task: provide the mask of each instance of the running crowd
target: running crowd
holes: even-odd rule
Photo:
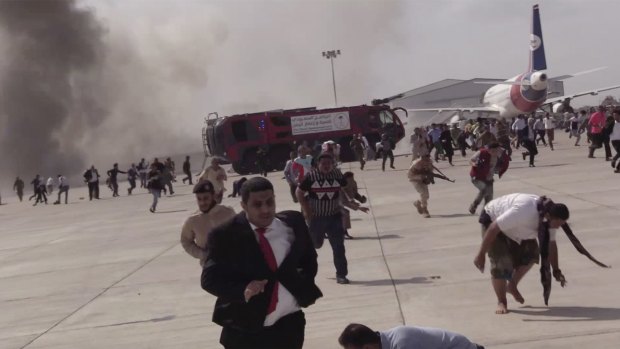
[[[202,266],[201,287],[217,298],[212,320],[222,327],[220,343],[226,348],[303,348],[306,320],[302,309],[312,305],[324,295],[314,281],[318,271],[317,252],[327,238],[332,250],[336,284],[349,285],[345,240],[351,225],[348,210],[370,211],[363,205],[368,199],[359,193],[353,172],[342,173],[339,168],[340,144],[327,140],[317,156],[305,143],[299,146],[296,153],[291,153],[283,174],[290,188],[291,200],[300,205],[300,210],[277,211],[273,184],[264,176],[234,180],[231,197],[241,196],[241,213],[222,204],[227,176],[218,158],[212,159],[210,166],[203,170],[193,188],[198,210],[186,219],[181,229],[180,240],[184,250]],[[564,287],[566,278],[560,269],[555,229],[562,227],[569,237],[573,234],[568,227],[569,211],[566,205],[554,202],[545,196],[523,193],[514,193],[497,198],[493,197],[494,174],[500,177],[508,170],[514,148],[526,148],[522,155],[533,168],[539,142],[553,150],[554,134],[559,122],[549,115],[542,117],[518,117],[510,124],[504,120],[476,120],[454,125],[431,125],[429,129],[417,128],[411,137],[413,159],[408,172],[409,179],[421,197],[413,203],[420,214],[428,218],[429,185],[437,178],[452,181],[434,166],[431,156],[433,149],[435,162],[447,160],[451,166],[455,148],[467,157],[467,150],[472,150],[470,176],[477,193],[469,208],[470,214],[475,214],[480,204],[485,201],[479,217],[483,239],[474,259],[475,267],[484,272],[487,254],[490,261],[491,283],[497,297],[497,314],[508,313],[507,293],[521,304],[524,300],[518,289],[518,283],[534,264],[539,263],[547,301],[550,291],[551,276]],[[345,349],[380,349],[413,347],[478,349],[482,347],[460,334],[437,328],[402,326],[383,331],[376,331],[362,324],[351,323],[342,332],[337,341]],[[589,116],[565,115],[565,128],[578,147],[582,132],[586,133],[589,145],[588,158],[594,157],[595,150],[610,142],[618,153],[612,160],[610,152],[605,155],[616,171],[620,154],[620,111],[611,109],[609,117],[602,106]],[[175,164],[168,158],[163,164],[156,159],[149,165],[143,160],[122,172],[115,163],[109,171],[107,183],[115,197],[119,196],[118,174],[128,174],[128,196],[137,186],[137,181],[154,196],[150,211],[155,212],[161,192],[173,194]],[[367,160],[382,158],[382,171],[388,158],[392,169],[394,142],[386,136],[372,149],[363,135],[355,135],[348,145],[356,155],[362,171]],[[88,183],[90,200],[99,198],[99,172],[93,166],[84,173],[84,180]],[[53,191],[38,175],[33,182],[38,203],[46,201],[45,193]],[[193,185],[188,156],[183,166],[184,180]],[[68,193],[67,179],[58,175],[59,193]]]
[[[344,242],[349,227],[348,210],[370,211],[363,204],[367,199],[358,193],[354,173],[342,173],[337,165],[341,145],[330,141],[324,143],[320,154],[313,158],[309,147],[301,145],[286,164],[284,176],[290,188],[291,199],[300,205],[300,211],[277,211],[273,184],[265,177],[242,178],[234,182],[232,197],[240,195],[242,211],[236,214],[232,208],[221,205],[217,198],[222,196],[211,180],[199,181],[193,190],[199,210],[185,221],[181,230],[181,242],[188,254],[197,259],[202,267],[201,286],[217,298],[212,320],[222,327],[220,342],[225,348],[303,348],[306,320],[302,309],[312,305],[323,294],[314,281],[318,268],[316,252],[327,238],[331,246],[337,284],[348,284],[348,267]],[[503,176],[512,160],[512,148],[524,147],[523,158],[529,157],[529,165],[534,168],[537,140],[553,149],[556,120],[547,115],[541,118],[519,116],[510,125],[503,120],[479,120],[450,128],[444,125],[434,125],[428,130],[418,128],[411,137],[413,160],[407,176],[421,196],[414,204],[420,214],[428,218],[428,186],[436,178],[450,180],[433,165],[430,154],[435,149],[435,161],[447,160],[451,164],[455,147],[465,156],[468,149],[475,151],[470,159],[470,177],[478,192],[468,210],[473,215],[484,200],[479,219],[483,238],[473,264],[484,272],[487,254],[490,260],[491,284],[497,296],[497,314],[508,313],[507,293],[520,303],[524,302],[517,285],[534,264],[539,263],[547,302],[552,277],[564,287],[566,279],[560,268],[556,241],[556,229],[562,227],[570,238],[572,233],[566,224],[569,217],[568,207],[540,195],[517,193],[493,198],[494,175]],[[424,348],[483,348],[462,335],[441,329],[403,326],[378,332],[362,324],[352,323],[343,330],[337,342],[346,349],[419,347]],[[575,137],[587,131],[592,149],[596,150],[606,138],[597,136],[599,114],[593,113],[586,122],[580,121]],[[356,155],[362,171],[368,160],[376,159],[363,135],[355,135],[348,145]],[[373,149],[382,152],[382,171],[393,147],[383,136],[380,146]],[[620,114],[613,112],[618,124]],[[610,131],[610,141],[616,139]]]
[[[175,171],[175,162],[169,156],[163,163],[156,158],[149,164],[143,157],[137,164],[133,163],[127,170],[121,170],[116,162],[106,173],[105,183],[112,193],[112,197],[119,197],[119,174],[126,174],[128,186],[127,191],[128,196],[132,195],[138,185],[149,192],[154,197],[148,211],[155,212],[161,194],[175,195],[173,183],[177,182],[177,177]],[[29,201],[35,199],[33,207],[40,203],[48,204],[48,195],[51,195],[56,188],[58,189],[58,197],[54,204],[61,204],[61,197],[64,193],[64,203],[68,205],[68,199],[70,187],[68,178],[60,173],[55,179],[51,176],[47,180],[38,174],[30,183],[33,188],[33,195],[29,197]],[[83,173],[83,181],[88,187],[89,201],[100,199],[100,180],[101,176],[98,169],[93,165]],[[220,160],[214,159],[211,165],[197,175],[201,179],[211,179],[223,189],[223,182],[226,178],[226,172],[219,166]],[[182,166],[182,170],[185,176],[181,181],[193,185],[193,179],[191,168],[190,157],[186,156]],[[23,201],[25,184],[23,180],[18,176],[15,180],[13,187],[19,201]]]

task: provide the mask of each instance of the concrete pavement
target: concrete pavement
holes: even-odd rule
[[[379,162],[369,162],[364,172],[354,163],[342,167],[354,171],[361,190],[368,196],[371,213],[352,212],[353,240],[346,243],[351,285],[336,285],[329,244],[320,249],[317,282],[326,296],[307,309],[306,348],[337,348],[337,336],[348,322],[360,322],[379,330],[403,324],[439,327],[459,332],[488,348],[614,348],[620,339],[620,301],[617,297],[620,280],[617,269],[602,269],[579,254],[559,231],[560,265],[569,282],[563,290],[555,281],[549,307],[545,307],[536,267],[525,278],[519,287],[527,302],[522,306],[509,301],[510,315],[494,315],[495,299],[487,272],[481,275],[472,262],[481,240],[477,217],[466,212],[477,190],[469,182],[467,160],[456,155],[454,168],[443,161],[437,166],[457,183],[439,181],[431,188],[430,219],[422,218],[411,204],[418,195],[405,177],[410,158],[398,157],[395,170],[381,171]],[[111,193],[102,185],[103,200],[88,202],[86,188],[71,189],[69,205],[31,206],[31,202],[16,203],[14,198],[3,198],[8,203],[0,208],[0,348],[219,348],[219,327],[210,320],[215,299],[200,288],[198,261],[185,254],[179,243],[180,227],[186,216],[195,209],[190,186],[178,185],[174,196],[161,199],[157,214],[148,212],[151,196],[139,189],[137,195],[111,198]],[[603,159],[586,159],[586,146],[574,147],[562,132],[554,152],[541,146],[536,168],[529,168],[516,152],[507,174],[495,184],[495,196],[516,192],[544,194],[569,206],[572,228],[586,247],[599,259],[614,266],[619,264],[620,235],[617,226],[620,198],[620,178]],[[281,174],[271,173],[268,178],[275,184],[279,210],[295,208]],[[225,199],[224,203],[240,210],[238,199]]]

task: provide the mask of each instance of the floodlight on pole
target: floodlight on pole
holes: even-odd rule
[[[337,106],[338,105],[337,100],[337,96],[335,80],[334,64],[333,61],[337,56],[341,54],[341,50],[332,50],[328,51],[324,51],[322,52],[322,56],[330,60],[331,64],[332,74],[333,89],[334,95],[335,105]]]

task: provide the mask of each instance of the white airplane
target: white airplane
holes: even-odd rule
[[[543,72],[547,69],[539,10],[539,6],[534,4],[533,9],[532,29],[530,37],[530,58],[528,71],[505,81],[481,81],[476,83],[487,83],[496,84],[486,91],[482,99],[483,107],[453,107],[439,108],[407,109],[412,112],[429,111],[438,112],[428,122],[445,123],[449,118],[454,118],[453,113],[457,112],[460,117],[464,113],[470,113],[485,117],[510,119],[520,114],[532,113],[544,106],[550,105],[553,112],[560,113],[570,108],[570,99],[586,95],[595,95],[604,91],[620,88],[620,85],[612,86],[548,99],[548,82],[554,80],[559,81],[580,75],[600,70],[605,68],[598,68],[578,73],[550,78]],[[448,117],[440,114],[444,112],[452,112]]]

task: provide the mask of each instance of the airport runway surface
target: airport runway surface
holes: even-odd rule
[[[602,269],[577,253],[559,230],[560,265],[569,283],[563,290],[555,281],[549,307],[544,306],[537,267],[527,275],[519,287],[526,300],[522,307],[509,300],[510,315],[494,315],[496,304],[488,273],[481,274],[472,263],[480,243],[480,230],[476,217],[466,211],[477,191],[469,181],[467,160],[456,155],[455,168],[442,161],[438,167],[457,182],[453,184],[440,180],[431,188],[430,219],[420,217],[411,203],[418,195],[405,176],[411,158],[397,157],[397,169],[382,172],[378,161],[370,162],[362,172],[357,164],[345,164],[343,170],[353,169],[362,193],[368,196],[372,213],[353,212],[351,233],[356,239],[346,242],[351,285],[337,285],[328,243],[319,252],[319,273],[316,280],[326,296],[307,309],[306,348],[337,348],[337,337],[346,324],[359,321],[379,331],[402,324],[439,327],[459,332],[488,348],[612,348],[620,341],[620,309],[618,268]],[[107,348],[218,348],[220,328],[210,321],[215,299],[200,288],[200,269],[198,262],[185,253],[179,243],[181,223],[196,208],[190,186],[177,184],[175,196],[162,198],[156,215],[147,211],[152,197],[143,190],[128,198],[122,183],[119,198],[114,198],[104,185],[101,189],[103,200],[88,202],[86,188],[71,189],[70,205],[31,206],[32,202],[16,203],[14,198],[0,208],[0,348]],[[600,260],[613,266],[620,265],[618,219],[620,207],[620,178],[602,158],[586,159],[586,146],[574,147],[563,132],[554,152],[541,146],[536,168],[529,168],[517,152],[505,177],[495,182],[495,196],[516,192],[543,194],[568,205],[571,211],[570,224],[585,246]],[[278,210],[296,208],[280,173],[270,173],[268,178],[276,185]],[[225,199],[224,203],[240,210],[238,199]],[[228,180],[229,189],[235,176]]]

